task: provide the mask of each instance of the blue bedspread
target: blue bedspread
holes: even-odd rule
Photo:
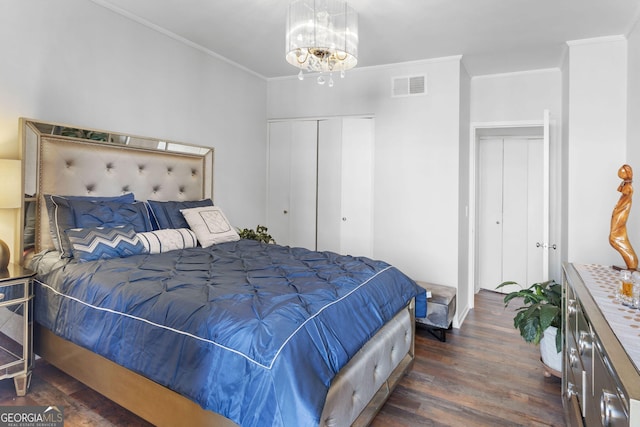
[[[61,263],[49,273],[38,275],[36,283],[36,320],[56,334],[85,347],[184,395],[206,408],[224,415],[242,426],[306,426],[317,425],[331,379],[370,337],[421,291],[415,283],[395,268],[380,261],[264,244],[249,239],[205,248],[196,248],[153,255],[144,255],[83,263]]]

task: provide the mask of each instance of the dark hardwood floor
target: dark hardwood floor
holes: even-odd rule
[[[538,347],[525,342],[513,326],[513,308],[504,308],[501,294],[482,290],[475,296],[475,307],[468,315],[461,328],[447,332],[447,343],[439,342],[423,329],[418,328],[416,334],[416,359],[413,369],[400,383],[372,424],[372,427],[444,426],[564,426],[561,398],[561,379],[553,377],[544,377]]]
[[[482,290],[476,297],[475,307],[469,314],[462,328],[448,331],[446,343],[440,342],[425,330],[418,327],[416,335],[416,360],[412,371],[403,379],[373,422],[371,427],[438,426],[563,426],[559,379],[544,377],[537,347],[524,342],[512,325],[513,310],[502,305],[502,295]],[[16,397],[12,380],[0,381],[0,406],[23,405],[64,405],[65,426],[149,426],[146,422],[81,384],[40,359],[36,364],[29,393],[24,397]]]

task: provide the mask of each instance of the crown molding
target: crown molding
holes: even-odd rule
[[[105,0],[89,0],[97,5],[102,7],[144,26],[152,30],[162,34],[174,40],[201,52],[207,55],[229,64],[246,72],[264,80],[268,80],[266,77],[211,50],[201,45],[176,34],[139,16],[118,7]]]

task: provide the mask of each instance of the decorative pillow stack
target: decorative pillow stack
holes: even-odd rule
[[[136,201],[132,192],[121,196],[107,197],[65,196],[45,195],[44,198],[49,216],[51,235],[54,245],[63,258],[74,258],[82,262],[147,253],[154,254],[175,250],[195,247],[199,244],[205,248],[215,244],[240,240],[239,236],[219,207],[214,206],[211,199],[195,201],[152,201],[144,202]]]
[[[65,232],[70,229],[104,227],[111,228],[119,226],[130,225],[137,232],[152,231],[151,221],[144,202],[136,202],[133,194],[129,193],[121,196],[111,197],[94,197],[45,195],[44,197],[49,217],[51,236],[55,247],[61,253],[61,257],[66,258],[73,256],[71,244]]]

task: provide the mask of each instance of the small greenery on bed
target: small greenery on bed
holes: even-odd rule
[[[276,243],[272,236],[268,232],[267,226],[257,225],[256,230],[245,228],[238,231],[239,236],[244,239],[251,239],[255,240],[269,244],[270,243]]]

